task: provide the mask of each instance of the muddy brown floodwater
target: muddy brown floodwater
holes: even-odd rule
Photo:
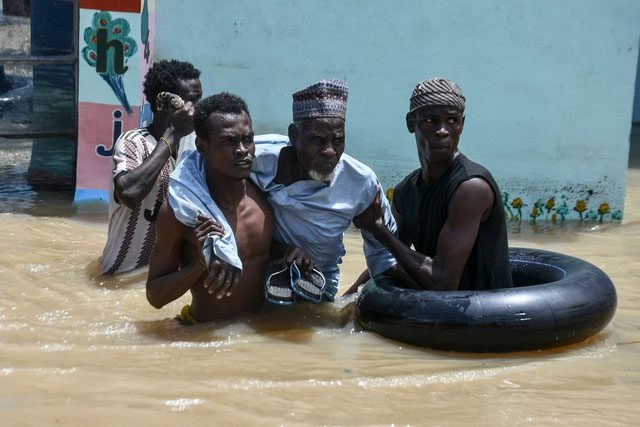
[[[301,304],[293,308],[268,307],[261,313],[232,321],[185,327],[171,319],[189,299],[185,297],[157,311],[145,299],[144,273],[110,280],[98,277],[97,261],[106,238],[106,214],[102,206],[74,206],[65,201],[36,197],[20,184],[0,193],[5,212],[0,216],[0,418],[5,426],[30,425],[103,426],[110,425],[268,425],[563,425],[588,426],[639,424],[640,414],[640,169],[630,169],[623,224],[547,226],[543,221],[537,229],[510,233],[510,245],[547,249],[582,258],[602,268],[612,279],[618,291],[618,308],[614,319],[601,333],[583,343],[547,351],[481,355],[435,351],[407,346],[359,329],[347,300],[320,306]],[[348,254],[343,265],[343,291],[364,267],[358,234],[347,234]],[[3,176],[21,172],[4,165]]]

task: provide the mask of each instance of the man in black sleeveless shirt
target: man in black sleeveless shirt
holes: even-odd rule
[[[408,276],[407,286],[432,290],[475,290],[513,287],[509,264],[506,223],[498,186],[488,170],[468,159],[457,150],[464,123],[465,98],[459,87],[450,79],[434,78],[419,83],[413,91],[406,120],[409,132],[414,134],[421,167],[409,175],[395,188],[392,207],[398,228],[398,237],[384,227],[379,206],[380,193],[373,205],[353,221],[356,226],[372,232],[377,239],[390,250]]]

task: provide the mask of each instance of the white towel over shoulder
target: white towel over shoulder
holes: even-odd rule
[[[168,196],[169,203],[177,219],[186,226],[194,227],[198,213],[211,217],[223,227],[225,231],[224,236],[212,235],[208,236],[203,247],[203,254],[208,266],[210,264],[212,254],[238,269],[242,269],[242,263],[239,257],[234,234],[225,217],[210,195],[206,182],[205,167],[205,159],[196,149],[187,155],[178,165],[170,177]]]

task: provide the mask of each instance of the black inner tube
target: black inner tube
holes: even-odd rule
[[[417,291],[399,288],[393,279],[385,278],[377,283],[370,281],[361,292],[356,303],[356,317],[364,328],[396,340],[416,345],[440,349],[475,352],[499,352],[548,348],[579,342],[600,331],[613,317],[617,301],[615,289],[607,275],[595,266],[583,260],[554,252],[522,248],[511,248],[510,261],[515,288],[482,291]]]
[[[546,263],[534,261],[529,261],[517,259],[510,259],[510,265],[514,287],[521,287],[537,285],[554,282],[562,280],[567,276],[567,272],[560,267]]]

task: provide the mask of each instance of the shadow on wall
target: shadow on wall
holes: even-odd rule
[[[632,124],[631,131],[630,140],[629,161],[628,168],[640,168],[640,121]]]

